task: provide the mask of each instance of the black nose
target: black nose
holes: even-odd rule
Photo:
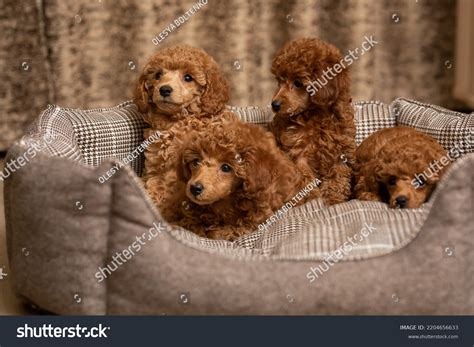
[[[279,112],[281,108],[281,102],[277,100],[273,101],[272,101],[271,105],[273,110],[276,112]]]
[[[399,208],[403,208],[407,205],[408,199],[406,196],[400,196],[395,199],[397,206],[401,207]]]
[[[197,195],[201,194],[204,189],[204,188],[200,183],[196,183],[196,184],[191,185],[190,190],[193,196],[197,196]]]
[[[163,86],[161,86],[159,90],[161,96],[166,97],[170,95],[173,90],[171,86],[165,85]]]

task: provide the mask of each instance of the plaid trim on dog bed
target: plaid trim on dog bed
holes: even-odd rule
[[[361,101],[353,103],[355,110],[356,139],[356,145],[360,145],[363,140],[373,133],[384,128],[394,127],[396,124],[396,117],[392,114],[391,114],[387,105],[378,101]]]
[[[76,136],[73,129],[71,119],[64,114],[64,109],[55,105],[49,105],[47,109],[42,112],[34,123],[27,129],[26,134],[19,141],[20,144],[29,147],[34,146],[36,142],[42,147],[42,151],[51,156],[66,158],[81,162],[83,161],[83,157],[82,152],[77,143]]]
[[[144,141],[143,134],[146,125],[141,114],[132,101],[127,101],[115,107],[86,110],[63,108],[56,105],[51,105],[41,114],[24,140],[29,139],[34,135],[40,137],[45,134],[53,134],[53,141],[45,150],[46,154],[77,160],[88,166],[98,166],[106,159],[112,158],[122,160],[128,156]],[[356,142],[358,144],[372,133],[382,128],[390,127],[395,125],[395,117],[390,114],[387,105],[376,101],[363,101],[354,104],[355,112],[355,122],[357,127]],[[228,109],[237,114],[242,121],[261,125],[266,127],[273,117],[272,108],[244,107],[228,106]],[[144,157],[143,153],[129,163],[132,168],[140,177],[143,171],[144,163]]]
[[[474,113],[470,114],[461,113],[453,111],[434,105],[423,103],[405,98],[398,98],[390,104],[390,110],[397,118],[397,124],[412,127],[433,137],[447,150],[457,147],[462,154],[473,152]]]
[[[123,160],[131,153],[138,148],[143,141],[143,133],[146,125],[138,111],[133,103],[129,102],[113,108],[104,110],[92,110],[86,111],[65,109],[65,115],[71,119],[78,144],[83,155],[83,161],[86,165],[97,166],[108,158],[115,158],[119,160]],[[144,154],[138,156],[130,164],[133,170],[140,176],[144,165]]]
[[[273,113],[270,107],[267,107],[263,109],[256,107],[244,107],[228,106],[228,109],[235,113],[243,122],[250,123],[258,124],[266,127],[273,117]]]
[[[111,158],[122,160],[131,154],[143,141],[143,133],[146,125],[132,100],[111,108],[103,108],[87,110],[64,108],[51,104],[39,117],[29,131],[27,136],[23,138],[23,142],[33,135],[40,138],[50,133],[54,141],[44,149],[46,153],[53,156],[57,156],[79,161],[88,166],[97,166],[105,160]],[[140,177],[144,166],[144,156],[143,154],[130,161],[130,166]]]

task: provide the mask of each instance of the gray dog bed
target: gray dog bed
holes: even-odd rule
[[[10,149],[6,160],[23,161],[23,165],[5,179],[5,202],[8,252],[14,289],[19,296],[45,310],[63,314],[474,314],[474,249],[472,211],[472,174],[474,167],[472,140],[474,116],[454,112],[438,107],[400,98],[388,106],[379,102],[356,102],[357,144],[377,129],[398,125],[412,126],[433,136],[447,149],[457,148],[461,156],[451,167],[428,202],[418,209],[406,210],[389,209],[386,204],[354,200],[327,208],[317,199],[286,212],[282,218],[269,226],[231,242],[203,239],[185,230],[167,225],[141,186],[139,176],[143,168],[142,142],[143,122],[135,106],[129,102],[110,109],[74,110],[51,106],[41,114],[25,136]],[[244,121],[265,125],[271,118],[270,109],[233,108]]]

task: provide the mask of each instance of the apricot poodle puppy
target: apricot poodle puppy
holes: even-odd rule
[[[229,87],[215,60],[202,50],[184,45],[180,45],[161,50],[152,56],[144,68],[135,89],[134,101],[149,127],[145,131],[145,139],[159,131],[161,138],[148,147],[145,154],[145,173],[143,181],[153,200],[159,205],[162,190],[161,183],[163,175],[167,175],[170,168],[174,168],[179,154],[179,148],[170,145],[177,138],[184,136],[192,129],[200,126],[204,123],[218,121],[222,117],[234,117],[232,113],[224,109],[229,97]]]
[[[292,199],[308,184],[296,166],[278,147],[271,133],[256,125],[234,121],[226,124],[218,123],[209,126],[205,129],[191,132],[183,148],[181,159],[177,168],[178,182],[168,182],[175,189],[168,192],[166,208],[162,212],[170,221],[198,234],[209,238],[231,240],[253,231],[270,216],[288,202],[293,200],[295,206],[306,201],[310,194],[303,194],[298,201]]]
[[[278,83],[278,88],[272,100],[272,108],[275,114],[271,127],[278,144],[308,177],[321,179],[320,193],[324,201],[330,205],[346,201],[350,197],[352,171],[350,166],[354,159],[355,140],[354,110],[351,104],[350,85],[350,77],[340,52],[335,46],[316,38],[303,38],[289,42],[278,52],[273,61],[271,71]],[[325,71],[333,71],[331,75]]]
[[[362,142],[356,152],[355,177],[356,177],[355,198],[362,200],[381,201],[389,204],[393,208],[416,208],[428,200],[437,183],[453,159],[440,144],[431,137],[408,127],[394,127],[380,130],[374,133]]]

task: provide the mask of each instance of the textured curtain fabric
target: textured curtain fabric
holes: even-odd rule
[[[86,108],[111,106],[131,98],[132,86],[149,55],[159,48],[180,43],[201,47],[210,53],[220,64],[232,86],[232,104],[240,106],[264,106],[269,104],[275,87],[270,71],[272,58],[281,45],[291,39],[306,36],[318,36],[337,45],[344,54],[360,46],[366,37],[372,36],[379,43],[352,63],[353,100],[375,99],[388,102],[400,95],[450,107],[457,106],[452,94],[453,85],[456,0],[310,0],[290,1],[284,0],[176,1],[166,0],[80,0],[72,1],[50,0],[0,0],[0,150],[4,150],[22,134],[26,125],[49,103],[56,103],[62,106]],[[188,11],[194,6],[201,7],[192,14]]]

